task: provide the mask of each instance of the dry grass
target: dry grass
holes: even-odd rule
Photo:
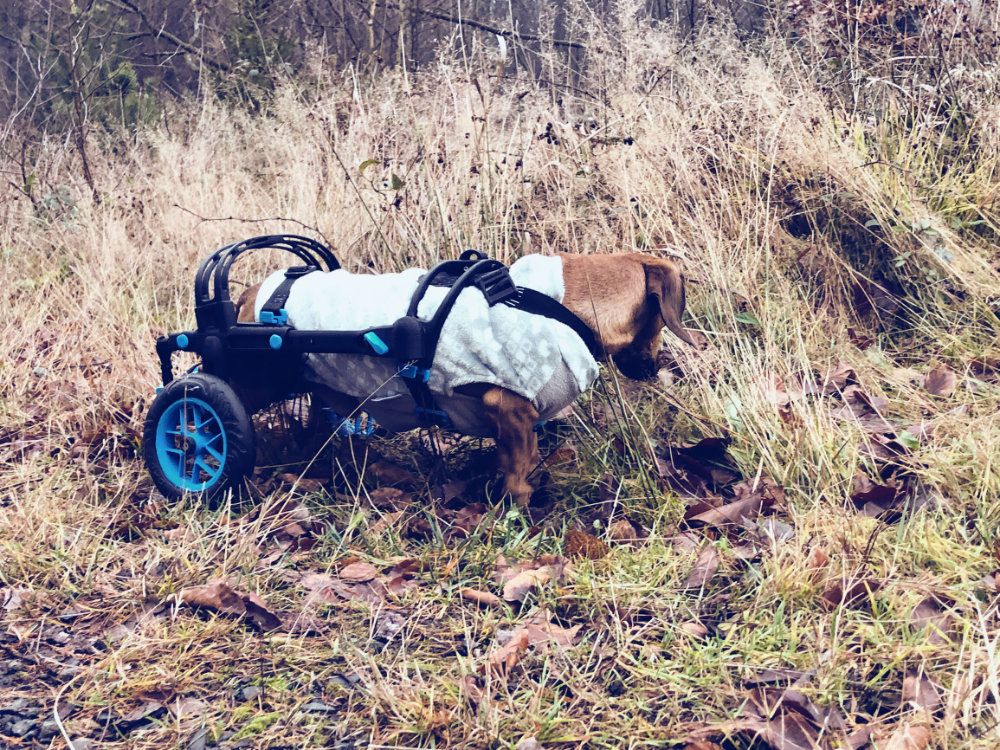
[[[181,108],[125,148],[95,139],[90,148],[103,203],[95,206],[64,143],[47,144],[41,213],[11,190],[0,208],[0,299],[7,315],[0,343],[0,585],[21,591],[0,646],[28,666],[0,680],[0,692],[78,708],[64,720],[68,735],[100,737],[100,747],[184,747],[199,730],[253,747],[512,747],[525,735],[551,747],[634,747],[682,743],[700,727],[732,719],[746,700],[745,681],[762,667],[810,671],[807,696],[855,721],[893,725],[911,712],[900,700],[904,674],[922,671],[939,686],[943,702],[928,713],[935,748],[995,748],[1000,740],[997,591],[981,581],[996,568],[1000,449],[1000,384],[983,362],[996,364],[1000,149],[995,102],[976,104],[964,142],[943,142],[942,123],[886,107],[875,115],[839,107],[812,87],[809,75],[780,44],[751,55],[721,36],[686,47],[647,29],[591,73],[590,94],[558,97],[526,80],[495,81],[490,64],[465,69],[446,64],[419,77],[332,81],[318,92],[284,88],[265,117],[252,117],[210,101]],[[577,460],[552,472],[556,504],[538,528],[502,505],[464,541],[447,532],[412,535],[420,504],[388,517],[362,488],[348,494],[301,493],[321,529],[311,550],[261,561],[273,547],[273,523],[157,501],[135,453],[138,430],[157,381],[154,336],[190,326],[192,273],[203,254],[233,239],[274,230],[322,234],[350,269],[424,265],[474,246],[506,261],[528,252],[600,252],[667,247],[682,256],[690,278],[689,319],[712,343],[706,352],[676,351],[683,375],[669,385],[625,386],[611,375],[568,427]],[[751,480],[770,475],[787,492],[780,518],[791,530],[758,540],[759,554],[745,562],[732,535],[706,535],[719,552],[720,570],[702,590],[682,587],[697,555],[672,543],[686,504],[667,485],[651,482],[650,449],[725,433],[738,471]],[[260,635],[238,619],[201,617],[174,604],[181,588],[224,577],[285,613],[301,613],[307,593],[294,582],[302,572],[334,569],[352,555],[386,569],[405,557],[423,561],[417,587],[378,606],[355,600],[318,609],[313,629]],[[840,362],[848,363],[865,392],[885,397],[884,416],[901,426],[935,418],[937,428],[895,459],[929,503],[890,522],[859,514],[848,500],[856,473],[877,477],[869,433],[833,414],[840,397],[796,398],[779,410],[773,391]],[[564,529],[592,518],[610,476],[615,512],[647,527],[643,544],[618,544],[517,610],[479,610],[457,596],[462,587],[492,590],[495,561],[562,552]],[[563,625],[582,625],[576,647],[528,654],[508,675],[480,681],[481,701],[462,696],[461,678],[476,673],[499,632],[528,617],[535,605],[548,607]],[[126,713],[150,697],[200,699],[196,716],[162,716],[121,736],[103,726],[101,712]],[[950,636],[936,639],[910,625],[911,610],[931,593],[950,611]],[[862,606],[823,607],[823,589],[840,578],[881,584]],[[936,397],[921,386],[921,376],[940,363],[958,373],[955,393]],[[830,558],[818,573],[806,563],[818,547]],[[391,446],[425,465],[417,443]],[[247,701],[235,691],[250,684],[260,691]],[[331,711],[302,710],[321,698]]]

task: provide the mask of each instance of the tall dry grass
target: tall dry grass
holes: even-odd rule
[[[1000,486],[1000,387],[972,367],[997,358],[997,247],[1000,224],[1000,109],[988,94],[970,102],[964,132],[904,107],[888,93],[878,109],[858,111],[815,87],[809,68],[779,41],[750,52],[720,32],[685,44],[665,32],[624,27],[575,90],[552,91],[525,79],[500,78],[489,56],[408,76],[388,72],[370,81],[338,73],[318,87],[284,86],[264,116],[251,116],[211,100],[173,107],[161,125],[138,132],[127,145],[95,136],[90,151],[102,203],[94,204],[68,144],[49,140],[39,160],[45,174],[39,206],[10,190],[0,211],[0,304],[6,312],[0,348],[0,582],[45,593],[50,614],[81,600],[108,622],[128,620],[145,603],[221,571],[240,573],[262,590],[278,584],[243,561],[258,539],[239,538],[225,520],[196,509],[162,512],[189,529],[181,544],[173,537],[122,541],[119,530],[151,490],[136,456],[137,436],[158,377],[152,342],[161,332],[191,327],[192,273],[206,252],[240,237],[299,230],[329,242],[347,268],[380,271],[431,263],[473,246],[505,261],[533,252],[668,252],[682,258],[689,281],[689,322],[711,342],[706,352],[675,351],[685,376],[629,395],[623,403],[643,442],[666,443],[725,433],[744,476],[769,475],[787,489],[795,535],[762,566],[754,586],[742,589],[750,629],[713,654],[690,642],[676,644],[677,665],[621,662],[615,668],[663,703],[648,718],[641,701],[619,705],[640,743],[679,738],[686,723],[726,715],[736,694],[726,669],[743,659],[821,667],[825,696],[846,702],[875,688],[879,671],[918,661],[935,671],[945,691],[945,711],[934,728],[941,747],[995,747],[1000,691],[997,608],[975,586],[994,565]],[[554,709],[544,702],[496,701],[479,714],[458,708],[436,668],[415,669],[401,652],[385,664],[335,642],[312,651],[301,643],[272,645],[269,658],[319,672],[330,653],[371,677],[343,731],[372,721],[386,742],[479,745],[491,737],[514,741]],[[868,392],[888,398],[887,415],[899,423],[939,420],[906,460],[931,508],[881,532],[844,506],[855,473],[873,471],[868,435],[815,400],[793,400],[790,421],[775,407],[774,390],[843,360]],[[235,630],[157,623],[78,675],[66,693],[89,707],[127,699],[162,681],[201,686],[194,643],[213,642],[217,659],[239,659],[248,647]],[[812,610],[778,633],[767,620],[776,608],[795,608],[812,584],[800,566],[815,540],[826,541],[848,575],[861,562],[888,586],[884,607],[869,620],[832,623]],[[667,576],[677,565],[673,549],[654,543],[630,563],[622,558],[578,584],[579,606],[599,621],[623,598],[669,621],[688,606]],[[923,590],[946,590],[964,619],[956,637],[930,649],[900,635],[907,608]],[[550,732],[613,747],[622,730],[594,714],[602,700],[580,698]],[[601,475],[607,436],[592,435],[580,451],[590,462],[560,480],[580,494]],[[652,498],[632,475],[630,507],[669,526],[681,510],[668,491]],[[961,386],[945,400],[920,387],[920,376],[939,363],[959,373]],[[564,665],[563,679],[581,686],[602,670],[596,650]],[[640,635],[620,622],[596,639],[625,654]],[[358,543],[367,511],[349,507],[340,553]],[[166,725],[141,740],[153,747],[176,741],[180,728]],[[440,705],[454,711],[448,734],[437,724]],[[265,722],[258,743],[279,743]]]

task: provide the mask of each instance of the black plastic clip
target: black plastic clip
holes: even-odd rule
[[[285,270],[284,277],[287,279],[296,279],[318,270],[320,269],[313,265],[303,265],[299,266],[291,267]]]
[[[516,294],[517,288],[511,278],[507,267],[501,267],[478,275],[474,281],[474,285],[483,293],[488,305],[492,306],[508,299]]]

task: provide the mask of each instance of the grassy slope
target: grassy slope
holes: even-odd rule
[[[65,724],[70,735],[101,734],[94,720],[103,708],[126,713],[150,695],[203,700],[199,717],[161,719],[103,747],[181,747],[199,726],[238,732],[255,746],[330,746],[337,737],[397,746],[511,746],[528,734],[548,745],[616,747],[684,740],[696,727],[731,719],[745,700],[747,677],[763,667],[812,671],[804,693],[853,720],[897,721],[904,674],[922,670],[940,687],[944,702],[929,719],[939,747],[996,747],[1000,680],[996,594],[979,581],[994,569],[1000,464],[1000,385],[969,370],[971,362],[997,356],[995,319],[986,310],[997,284],[998,138],[987,109],[944,164],[936,132],[885,111],[877,121],[830,107],[780,51],[752,58],[718,38],[680,52],[666,37],[641,36],[593,80],[605,82],[607,96],[556,102],[526,81],[497,88],[484,67],[474,77],[446,66],[417,80],[337,85],[307,105],[287,90],[263,120],[205,105],[173,114],[168,125],[140,134],[125,154],[91,146],[104,203],[94,207],[61,143],[45,153],[47,217],[37,218],[24,198],[2,207],[0,293],[8,322],[0,346],[0,585],[23,590],[21,607],[8,613],[9,649],[34,653],[40,662],[0,691],[80,706]],[[303,493],[322,531],[311,551],[262,563],[273,546],[273,524],[153,501],[133,443],[156,381],[153,336],[190,325],[191,274],[202,254],[239,236],[297,228],[291,221],[201,221],[193,216],[289,219],[319,228],[349,267],[387,270],[431,262],[473,245],[505,260],[529,251],[602,252],[669,245],[686,258],[691,321],[712,343],[707,352],[675,351],[685,375],[669,384],[619,390],[612,375],[569,427],[577,459],[554,470],[555,506],[534,535],[525,520],[501,507],[468,537],[410,534],[420,504],[388,516],[360,489],[354,498]],[[730,453],[745,478],[773,477],[787,492],[778,518],[792,527],[790,538],[759,540],[760,555],[744,562],[734,548],[747,534],[699,534],[719,551],[720,570],[702,590],[682,588],[698,554],[674,541],[686,503],[665,486],[651,490],[649,448],[730,434]],[[901,460],[933,503],[891,524],[857,513],[848,501],[855,473],[874,474],[866,432],[832,414],[839,397],[794,399],[782,419],[771,391],[840,362],[850,364],[865,391],[887,398],[886,416],[899,425],[937,417],[937,429]],[[375,608],[357,600],[318,609],[315,632],[259,635],[236,620],[156,607],[184,588],[224,576],[284,613],[303,610],[298,571],[327,571],[353,555],[385,569],[404,557],[424,561],[418,587]],[[563,530],[590,519],[610,475],[615,511],[650,529],[642,545],[614,544],[604,560],[583,562],[519,611],[478,610],[457,596],[463,586],[492,590],[495,561],[563,552]],[[458,687],[493,647],[497,633],[530,616],[536,604],[550,608],[563,625],[582,625],[574,649],[529,652],[508,677],[487,679],[477,706]],[[900,317],[881,324],[854,301],[863,274],[891,283],[904,302]],[[930,593],[940,594],[951,614],[949,639],[933,638],[908,626],[912,608]],[[824,608],[819,598],[832,581],[860,578],[882,584],[862,607]],[[920,376],[939,363],[959,374],[955,393],[937,398],[920,386]],[[338,710],[325,714],[298,710],[316,693]],[[263,689],[254,700],[238,701],[234,689],[252,683]],[[830,560],[814,570],[817,548]]]

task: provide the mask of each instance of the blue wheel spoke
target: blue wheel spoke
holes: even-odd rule
[[[194,460],[196,469],[200,469],[209,476],[209,481],[215,478],[220,470],[211,467],[204,463],[204,462],[200,457]]]
[[[205,453],[206,453],[212,457],[222,465],[225,456],[213,448],[208,444],[202,446]]]

